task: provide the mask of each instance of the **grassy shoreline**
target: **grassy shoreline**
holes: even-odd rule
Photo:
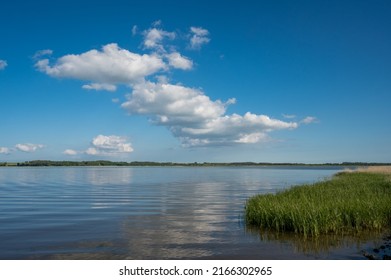
[[[365,169],[358,172],[345,172],[339,173],[329,180],[312,184],[296,186],[276,194],[257,195],[249,199],[246,204],[245,213],[246,223],[264,230],[272,230],[278,232],[293,232],[304,236],[314,237],[324,234],[350,234],[369,230],[380,231],[391,228],[391,176],[388,172]],[[391,169],[386,169],[391,173]]]

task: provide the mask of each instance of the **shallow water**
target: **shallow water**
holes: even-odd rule
[[[377,245],[380,236],[371,237],[369,241],[360,239],[349,242],[333,242],[320,250],[312,249],[309,241],[303,247],[296,237],[270,238],[246,227],[243,221],[244,204],[247,198],[258,193],[273,193],[296,184],[315,182],[329,177],[338,172],[339,168],[266,167],[84,167],[17,167],[13,168],[0,168],[0,259],[358,259],[363,258],[361,251]]]

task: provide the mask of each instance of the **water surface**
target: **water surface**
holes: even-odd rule
[[[361,250],[373,244],[359,241],[347,244],[342,240],[338,246],[330,246],[323,250],[301,250],[294,238],[266,238],[258,232],[247,228],[243,221],[245,199],[257,193],[273,193],[296,184],[311,183],[330,177],[337,172],[338,168],[267,167],[25,167],[0,168],[0,259],[312,259],[316,258],[345,259],[362,258]]]

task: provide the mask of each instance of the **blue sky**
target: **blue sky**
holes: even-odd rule
[[[96,159],[192,162],[250,161],[318,163],[352,161],[391,162],[391,112],[391,2],[387,1],[209,1],[73,1],[15,1],[1,2],[0,33],[0,161],[20,161],[36,159],[67,160],[92,160]]]

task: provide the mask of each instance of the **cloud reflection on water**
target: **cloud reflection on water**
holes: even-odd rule
[[[100,167],[30,168],[8,168],[0,169],[0,195],[4,201],[0,206],[0,210],[8,216],[0,226],[11,234],[7,234],[8,249],[0,254],[10,255],[22,258],[29,255],[33,258],[105,259],[174,259],[219,258],[300,258],[304,255],[293,253],[291,245],[282,245],[274,241],[260,241],[256,234],[245,231],[242,216],[246,199],[254,194],[268,192],[275,192],[292,184],[312,181],[335,171],[329,170],[311,171],[313,170],[243,168],[157,168]],[[3,232],[0,229],[0,245]],[[28,248],[34,248],[31,253]]]

